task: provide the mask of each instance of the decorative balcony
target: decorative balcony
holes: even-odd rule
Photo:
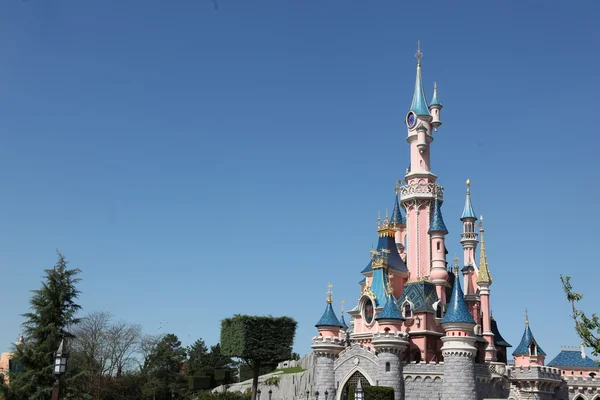
[[[461,241],[466,240],[477,240],[478,238],[478,234],[474,232],[468,232],[464,233],[461,233]]]
[[[443,198],[444,188],[436,183],[420,183],[414,182],[400,187],[400,193],[402,201],[408,200],[416,198],[425,199],[435,199],[437,191],[437,197],[440,202],[443,202]]]

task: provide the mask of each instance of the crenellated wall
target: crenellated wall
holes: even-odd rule
[[[403,371],[405,391],[405,400],[427,400],[432,399],[436,400],[441,398],[442,385],[443,379],[443,362],[437,363],[418,363],[412,362],[404,365]]]

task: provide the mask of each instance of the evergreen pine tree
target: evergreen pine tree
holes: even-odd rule
[[[73,337],[68,331],[80,320],[75,316],[81,307],[75,303],[80,293],[75,286],[80,280],[77,276],[81,271],[77,269],[67,269],[67,262],[62,254],[58,253],[58,261],[52,269],[47,269],[40,289],[32,291],[33,295],[30,301],[31,307],[29,312],[24,315],[23,331],[25,343],[16,345],[12,362],[16,367],[10,373],[10,386],[12,397],[16,400],[49,400],[55,379],[53,372],[54,355],[63,337],[68,347],[69,339]],[[73,371],[67,370],[66,385],[73,376]]]

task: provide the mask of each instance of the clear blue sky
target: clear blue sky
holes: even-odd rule
[[[200,337],[212,345],[219,340],[220,320],[236,313],[290,315],[299,321],[295,350],[305,354],[325,305],[326,284],[333,283],[336,305],[343,297],[353,307],[359,295],[358,282],[376,238],[376,211],[392,207],[395,180],[402,179],[409,160],[403,120],[411,101],[415,70],[415,41],[422,40],[424,81],[430,97],[433,80],[438,81],[444,122],[432,147],[433,170],[446,190],[444,208],[450,256],[461,255],[459,218],[464,201],[464,180],[471,177],[475,212],[485,215],[488,256],[493,277],[492,306],[504,337],[516,347],[524,329],[524,308],[529,307],[532,328],[541,346],[552,358],[562,345],[578,345],[558,275],[571,274],[589,312],[600,304],[598,261],[598,116],[600,77],[598,2],[460,2],[343,1],[221,0],[217,11],[211,0],[88,0],[3,0],[0,5],[0,267],[2,271],[1,350],[17,339],[22,314],[28,310],[29,290],[39,288],[43,269],[54,266],[57,248],[83,273],[81,303],[85,311],[108,310],[120,319],[142,324],[147,333],[174,332],[187,344]]]

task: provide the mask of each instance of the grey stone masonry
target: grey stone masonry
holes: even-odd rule
[[[325,399],[325,392],[327,392],[328,399],[332,399],[336,391],[336,383],[334,367],[335,361],[339,354],[344,348],[344,342],[335,337],[313,337],[312,347],[315,357],[316,378],[315,387],[315,398],[320,399]]]
[[[600,399],[600,377],[593,377],[595,378],[589,377],[567,377],[564,392],[568,394],[568,399],[573,400],[579,395],[582,400],[595,400]]]
[[[408,334],[400,332],[395,333],[384,333],[380,332],[374,334],[372,342],[378,357],[378,385],[390,387],[394,389],[396,400],[405,400],[404,387],[404,382],[402,370],[403,369],[402,360],[403,354],[408,345]]]
[[[550,367],[534,365],[536,366],[525,366],[511,367],[508,369],[511,382],[511,391],[518,394],[523,398],[529,398],[543,400],[549,400],[560,399],[565,396],[558,396],[561,387],[564,383],[561,377],[560,370]],[[561,400],[568,400],[564,398]]]
[[[441,399],[442,387],[442,383],[444,363],[418,363],[412,362],[404,365],[403,371],[404,377],[405,400],[437,400]]]
[[[476,350],[473,346],[476,339],[471,336],[446,336],[441,339],[444,343],[442,350],[444,361],[444,373],[442,395],[442,400],[477,400],[474,360],[473,358]]]

